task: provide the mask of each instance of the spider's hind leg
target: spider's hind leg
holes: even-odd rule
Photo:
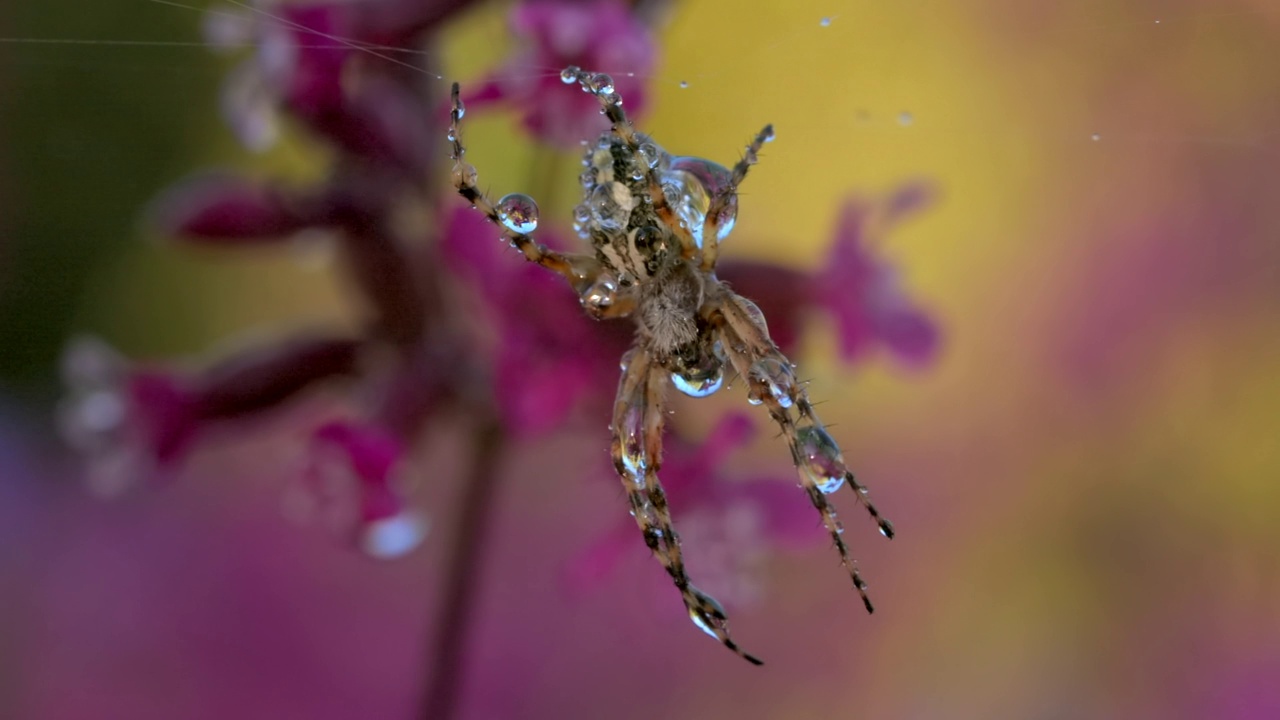
[[[802,384],[796,380],[793,367],[768,336],[761,314],[754,304],[722,287],[722,295],[714,307],[713,320],[721,337],[723,346],[734,369],[748,384],[751,402],[765,406],[787,440],[802,485],[830,534],[845,567],[868,612],[875,612],[864,581],[843,537],[843,525],[827,497],[847,481],[885,536],[892,539],[894,533],[892,524],[882,516],[869,499],[865,486],[858,483],[847,467],[839,447],[818,418]]]
[[[663,566],[680,592],[690,617],[696,626],[751,663],[758,665],[762,662],[740,648],[729,635],[725,610],[715,599],[692,585],[684,565],[679,538],[673,527],[669,506],[657,474],[661,464],[665,389],[668,382],[667,373],[644,348],[635,348],[624,359],[624,370],[615,403],[612,426],[612,457],[630,504],[632,513],[643,535],[645,543]]]

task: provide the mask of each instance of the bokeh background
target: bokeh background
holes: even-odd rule
[[[828,549],[776,555],[759,571],[760,598],[733,608],[735,636],[769,664],[750,668],[692,629],[638,539],[622,570],[585,592],[565,587],[564,563],[624,512],[612,481],[589,482],[562,461],[604,447],[604,428],[522,444],[511,458],[484,564],[460,716],[470,718],[1280,718],[1280,50],[1280,8],[1265,0],[799,2],[747,9],[734,2],[679,1],[662,31],[647,128],[671,149],[728,160],[765,120],[779,133],[749,180],[729,254],[813,268],[832,233],[839,201],[850,192],[881,193],[907,178],[933,178],[942,201],[883,240],[913,294],[939,318],[946,344],[936,364],[907,372],[882,359],[850,370],[836,362],[829,326],[812,323],[800,359],[849,458],[900,530],[887,544],[849,508],[850,538],[879,603],[875,616],[864,615]],[[447,547],[433,541],[396,563],[373,563],[281,518],[280,481],[298,452],[286,418],[271,430],[203,445],[175,484],[106,502],[88,496],[53,433],[57,353],[72,332],[94,331],[136,357],[191,355],[235,337],[350,316],[347,290],[324,256],[281,250],[231,256],[155,244],[139,219],[157,190],[207,164],[306,177],[324,167],[317,146],[298,136],[261,158],[241,150],[217,119],[216,88],[228,65],[199,46],[199,11],[173,3],[10,3],[3,12],[3,241],[0,245],[0,713],[5,718],[393,718],[413,715]],[[503,58],[506,5],[486,4],[446,27],[440,67],[464,81]],[[510,115],[477,116],[467,136],[490,187],[515,190],[528,178],[532,154]],[[456,463],[445,432],[423,496],[447,539]],[[726,394],[677,408],[695,435],[740,401]],[[785,448],[767,435],[731,460],[738,467],[785,467]]]

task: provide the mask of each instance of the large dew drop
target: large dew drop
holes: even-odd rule
[[[697,398],[705,397],[715,393],[723,386],[724,375],[720,368],[716,368],[710,375],[694,374],[684,375],[676,373],[671,374],[672,384],[681,392],[689,396]]]
[[[667,201],[674,209],[677,216],[693,237],[696,247],[704,247],[703,229],[712,201],[719,193],[727,191],[732,175],[724,166],[702,158],[682,156],[671,159],[668,170],[661,175]],[[723,240],[732,229],[736,219],[737,199],[735,194],[728,201],[713,222],[717,230],[717,241]]]
[[[523,234],[529,234],[536,230],[538,222],[538,205],[530,196],[520,193],[511,193],[500,199],[496,207],[498,217],[503,226],[514,233]]]
[[[841,452],[834,440],[826,430],[817,426],[805,426],[796,429],[796,441],[802,465],[800,470],[808,476],[824,494],[834,493],[844,483],[847,471]]]

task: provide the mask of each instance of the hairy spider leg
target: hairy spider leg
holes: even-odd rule
[[[754,305],[720,285],[721,297],[711,318],[733,368],[747,381],[752,401],[765,406],[771,417],[779,426],[788,443],[802,486],[831,536],[846,569],[868,612],[874,612],[874,607],[866,591],[867,587],[843,537],[843,525],[826,496],[851,476],[837,445],[818,418],[802,384],[796,380],[792,364],[770,339]],[[892,527],[864,497],[864,502],[885,536],[892,537]]]
[[[608,75],[593,74],[571,65],[562,72],[562,77],[573,77],[583,89],[596,97],[601,105],[602,112],[610,122],[612,134],[625,143],[634,157],[641,158],[641,139],[622,106],[622,97],[614,90]],[[650,200],[655,212],[663,223],[678,238],[686,258],[692,258],[697,249],[690,228],[682,227],[679,219],[669,204],[656,168],[648,166],[646,174]]]
[[[678,535],[674,529],[665,493],[658,477],[661,463],[665,397],[668,374],[645,349],[636,347],[623,357],[624,368],[616,399],[611,428],[613,435],[611,449],[613,461],[628,497],[632,513],[648,547],[663,566],[680,592],[691,619],[699,628],[751,663],[759,665],[763,662],[741,649],[729,636],[726,612],[717,600],[693,586],[685,568]]]
[[[478,174],[476,168],[464,160],[466,149],[461,140],[461,121],[465,110],[460,99],[460,85],[455,82],[452,86],[449,136],[451,145],[452,181],[459,194],[473,207],[483,212],[487,219],[499,229],[506,240],[523,254],[525,258],[564,277],[579,295],[584,306],[596,317],[621,317],[630,313],[636,301],[631,293],[619,292],[616,281],[596,258],[587,255],[557,252],[536,241],[531,235],[513,230],[502,222],[496,205],[478,186]]]
[[[764,145],[774,139],[774,130],[772,124],[766,124],[746,147],[743,155],[732,169],[729,183],[712,198],[704,219],[703,238],[718,237],[718,219],[727,205],[734,200],[740,185],[746,178],[749,168],[758,162],[759,153]],[[704,272],[713,270],[718,257],[719,242],[705,242],[700,267]]]

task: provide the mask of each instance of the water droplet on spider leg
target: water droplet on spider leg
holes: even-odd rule
[[[503,197],[497,202],[496,210],[501,224],[510,231],[521,234],[529,234],[536,230],[538,223],[538,205],[530,196],[520,193],[512,193]]]
[[[689,83],[686,81],[680,81],[679,86],[682,89],[686,89],[689,87]]]
[[[594,168],[589,168],[582,172],[579,177],[580,183],[584,189],[589,189],[593,188],[596,182],[596,172]]]
[[[839,447],[827,431],[819,426],[806,426],[797,428],[796,433],[797,448],[802,465],[800,469],[818,488],[823,494],[830,494],[839,489],[844,482],[848,473]]]
[[[893,524],[888,519],[880,518],[878,522],[879,532],[888,539],[893,539],[895,536],[895,529]]]
[[[674,386],[681,392],[688,396],[697,398],[706,397],[716,392],[723,386],[724,376],[722,369],[718,367],[707,375],[673,373],[671,379]]]
[[[594,92],[601,95],[612,95],[616,92],[613,80],[611,76],[605,73],[598,73],[591,77],[589,82]]]
[[[576,83],[581,72],[581,69],[577,66],[569,66],[560,71],[560,78],[563,83],[568,85]]]
[[[642,406],[632,405],[625,410],[615,431],[620,442],[620,462],[627,477],[634,483],[642,485],[650,462],[645,451],[644,434],[645,417]]]
[[[465,115],[466,110],[463,102],[460,98],[456,101],[456,105],[454,109],[454,113],[457,120],[461,120]]]
[[[791,395],[795,388],[794,372],[791,366],[773,357],[764,357],[754,363],[749,372],[748,382],[749,386],[749,401],[756,398],[758,404],[767,396],[772,398],[780,407],[789,408],[793,403]]]

